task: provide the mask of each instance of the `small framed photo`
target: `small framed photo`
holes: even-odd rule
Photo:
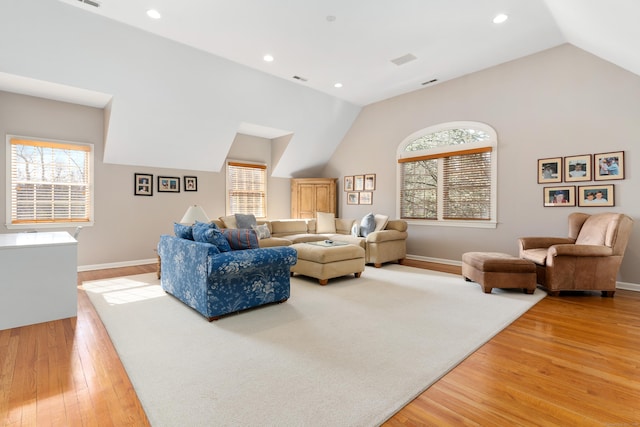
[[[565,182],[584,181],[592,181],[591,154],[587,155],[582,155],[566,157],[564,159]]]
[[[153,196],[153,174],[148,174],[134,173],[134,195],[147,196]]]
[[[195,176],[184,176],[184,191],[197,191],[197,177]]]
[[[558,157],[554,158],[538,159],[538,183],[553,183],[562,182],[562,157]]]
[[[364,175],[355,175],[354,178],[354,191],[363,191],[364,189]]]
[[[614,152],[595,154],[594,158],[595,181],[606,180],[617,180],[624,179],[624,151],[617,151],[619,152]]]
[[[371,191],[375,190],[376,182],[376,175],[374,174],[366,174],[364,177],[364,190],[367,191]]]
[[[352,176],[345,176],[344,179],[344,191],[349,192],[353,191],[354,189],[354,177]]]
[[[180,192],[180,177],[174,177],[158,176],[158,192]]]
[[[348,192],[347,195],[347,204],[350,205],[355,205],[359,204],[359,193],[357,192]]]
[[[606,185],[599,185],[579,186],[578,188],[579,206],[585,207],[608,206],[615,206],[614,184],[608,184]]]
[[[365,192],[360,192],[359,197],[359,204],[362,205],[371,205],[372,203],[372,195],[373,193],[369,191]]]
[[[543,199],[545,207],[563,207],[576,206],[575,190],[575,186],[562,186],[560,187],[544,187],[543,192]]]

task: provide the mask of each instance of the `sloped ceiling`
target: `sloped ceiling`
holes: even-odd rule
[[[106,132],[104,161],[112,163],[211,171],[219,171],[237,131],[269,138],[287,137],[288,141],[273,170],[275,176],[310,176],[319,172],[340,142],[363,105],[426,87],[427,80],[439,83],[568,42],[640,75],[640,57],[635,52],[640,36],[635,20],[640,14],[640,3],[633,0],[352,0],[299,1],[277,0],[198,0],[166,1],[99,0],[99,9],[77,0],[20,0],[0,4],[0,89],[95,106],[106,105],[108,128]],[[153,22],[144,13],[153,6],[164,16]],[[490,21],[498,13],[506,13],[510,18],[499,26]],[[414,59],[399,66],[391,61],[408,54]],[[276,58],[272,63],[262,61],[267,52]]]

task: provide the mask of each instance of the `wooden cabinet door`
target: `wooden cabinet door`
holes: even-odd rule
[[[291,192],[291,214],[292,218],[296,218],[311,219],[316,217],[316,212],[331,212],[337,215],[336,208],[336,179],[332,178],[302,178],[298,179],[292,179]]]

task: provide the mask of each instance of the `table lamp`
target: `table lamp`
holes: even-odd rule
[[[184,215],[180,221],[181,224],[188,225],[193,225],[196,221],[205,222],[209,222],[210,220],[201,206],[193,205],[188,207],[188,208]]]

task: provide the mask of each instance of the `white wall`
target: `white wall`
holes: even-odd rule
[[[83,228],[79,236],[78,261],[79,266],[131,263],[141,260],[155,260],[155,250],[160,234],[173,233],[173,223],[180,220],[189,205],[196,204],[201,205],[212,219],[225,215],[225,172],[199,172],[177,169],[142,167],[107,164],[102,161],[103,144],[103,113],[101,109],[9,93],[0,91],[0,135],[13,134],[61,140],[93,143],[95,150],[94,172],[95,186],[95,226]],[[237,135],[230,151],[236,159],[266,163],[271,172],[271,141],[261,138]],[[285,218],[290,216],[290,179],[268,177],[268,213],[271,218]],[[157,193],[157,175],[180,177],[183,190],[183,175],[198,176],[198,192]],[[0,205],[1,233],[16,232],[5,228],[6,218],[6,151],[3,146],[0,156]],[[134,176],[135,172],[154,174],[154,193],[152,197],[134,195]],[[63,229],[72,233],[75,229]]]
[[[567,235],[567,214],[574,211],[593,213],[608,211],[623,212],[638,220],[640,216],[640,200],[635,195],[638,184],[636,169],[640,163],[640,154],[637,149],[640,130],[640,77],[570,45],[559,47],[415,92],[393,98],[365,107],[326,167],[323,175],[337,177],[342,186],[342,176],[374,172],[378,178],[372,206],[347,205],[345,192],[340,191],[339,200],[341,216],[358,218],[370,211],[396,216],[397,183],[395,158],[398,144],[415,131],[440,123],[464,120],[484,122],[496,129],[498,136],[498,227],[494,229],[460,228],[413,225],[409,227],[408,253],[419,257],[459,261],[465,251],[498,251],[517,254],[517,237],[531,235]],[[543,185],[537,183],[537,159],[598,153],[625,150],[626,180],[614,181],[616,204],[613,208],[545,208],[542,204]],[[636,224],[618,280],[640,284],[640,224]]]

